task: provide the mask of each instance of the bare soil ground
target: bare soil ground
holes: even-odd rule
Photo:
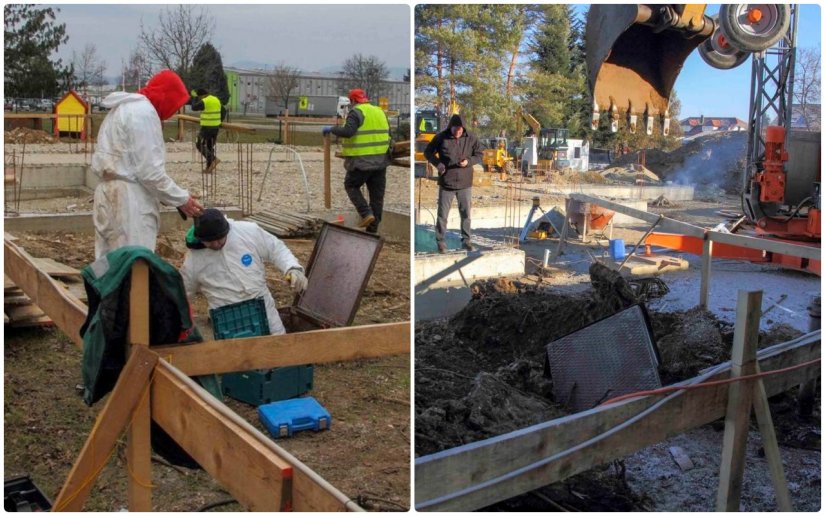
[[[333,423],[329,432],[303,432],[276,442],[364,508],[376,511],[408,510],[410,498],[410,357],[395,356],[382,359],[315,365],[313,390],[309,393],[330,411]],[[27,472],[51,499],[55,498],[104,403],[87,408],[78,392],[81,352],[56,328],[6,329],[4,340],[4,464],[6,477]],[[409,320],[409,245],[385,242],[353,324],[357,325]],[[157,464],[153,465],[154,507],[159,510],[194,511],[208,503],[231,498],[206,472]],[[274,163],[265,187],[260,188],[270,145],[256,144],[253,161],[254,194],[264,191],[257,208],[303,210],[306,204],[302,177],[294,162]],[[80,269],[94,260],[94,236],[81,233],[17,233],[17,243],[35,257],[48,257]],[[127,506],[125,448],[122,441],[101,473],[84,510],[119,511]],[[169,171],[176,181],[197,191],[202,183],[200,170],[189,155],[190,144],[169,144]],[[23,201],[21,211],[67,212],[91,210],[90,194],[76,197]],[[221,144],[217,189],[234,205],[237,176],[232,144]],[[409,212],[408,171],[392,166],[388,175],[387,208]],[[304,164],[308,173],[314,211],[323,208],[323,191],[319,188],[323,167],[318,149],[304,149]],[[183,230],[160,234],[157,253],[175,266],[181,265],[185,251]],[[56,145],[27,146],[27,162],[56,163],[83,158]],[[333,161],[333,209],[352,210],[342,188],[344,172],[339,160]],[[267,273],[268,284],[280,307],[290,304],[293,297],[279,272],[272,270]],[[307,264],[315,239],[290,239],[284,241],[301,263]],[[266,435],[253,407],[230,399],[225,403]],[[197,297],[193,307],[200,330],[209,338],[205,299]],[[238,504],[229,504],[222,509],[243,510]]]
[[[578,293],[503,280],[473,284],[474,300],[453,318],[415,325],[415,388],[416,454],[420,456],[499,435],[568,414],[560,400],[554,396],[552,380],[544,374],[545,347],[549,342],[613,313],[633,301],[621,282],[606,280],[598,269],[591,289]],[[712,510],[716,484],[705,479],[718,475],[719,450],[710,450],[704,440],[686,448],[691,456],[702,455],[701,473],[682,474],[677,468],[669,467],[670,484],[662,486],[646,481],[657,477],[658,468],[649,461],[650,452],[661,454],[662,444],[613,464],[597,468],[540,490],[493,506],[489,510],[553,510],[543,497],[547,497],[569,510],[596,511],[681,510]],[[662,361],[659,372],[665,385],[693,377],[702,369],[730,359],[733,328],[708,312],[697,308],[686,312],[650,313]],[[819,408],[809,420],[796,417],[796,403],[792,395],[780,395],[771,401],[791,489],[798,510],[810,510],[819,506],[819,489],[808,489],[812,482],[818,486],[819,443]],[[743,499],[744,510],[771,510],[775,507],[764,461],[755,455],[750,457],[749,490]],[[702,478],[711,494],[687,503],[682,499],[690,493],[691,486],[675,492],[668,485]],[[761,336],[760,347],[789,340],[801,332],[781,325]],[[719,443],[722,437],[719,425],[710,425]],[[679,437],[690,442],[691,431]]]

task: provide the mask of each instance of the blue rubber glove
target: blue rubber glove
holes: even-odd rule
[[[322,134],[325,136],[329,135],[330,134],[332,130],[332,126],[325,126],[322,130]]]

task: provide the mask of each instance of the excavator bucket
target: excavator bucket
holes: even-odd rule
[[[593,102],[592,128],[597,129],[600,115],[605,113],[614,132],[618,129],[619,120],[624,117],[631,132],[635,132],[638,120],[643,124],[648,134],[652,134],[654,117],[659,117],[664,135],[669,131],[669,98],[677,77],[688,55],[713,33],[714,22],[704,14],[704,4],[687,5],[605,4],[592,4],[588,13],[585,38],[589,85]]]

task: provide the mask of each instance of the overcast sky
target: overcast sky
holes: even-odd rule
[[[244,5],[204,4],[216,22],[212,43],[220,52],[225,66],[246,62],[275,65],[282,62],[306,71],[319,71],[329,67],[339,68],[346,59],[357,53],[376,56],[391,69],[410,68],[410,26],[411,8],[406,5]],[[61,11],[56,14],[58,23],[65,23],[69,41],[59,49],[58,56],[70,62],[73,50],[79,55],[87,43],[93,43],[108,67],[106,75],[111,77],[120,76],[122,61],[126,60],[137,44],[141,19],[146,27],[157,26],[159,13],[166,9],[167,5],[120,4],[68,5],[51,5]]]

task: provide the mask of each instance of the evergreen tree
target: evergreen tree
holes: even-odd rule
[[[4,8],[5,21],[4,38],[4,71],[5,95],[17,97],[53,97],[58,95],[62,88],[71,87],[72,67],[64,67],[61,60],[50,60],[50,55],[69,39],[65,31],[65,24],[56,24],[55,9],[43,8],[30,4],[6,4]]]
[[[221,55],[210,42],[205,42],[198,50],[193,59],[192,67],[186,82],[190,89],[204,88],[219,99],[223,105],[228,104],[230,95],[226,76],[223,68]]]

